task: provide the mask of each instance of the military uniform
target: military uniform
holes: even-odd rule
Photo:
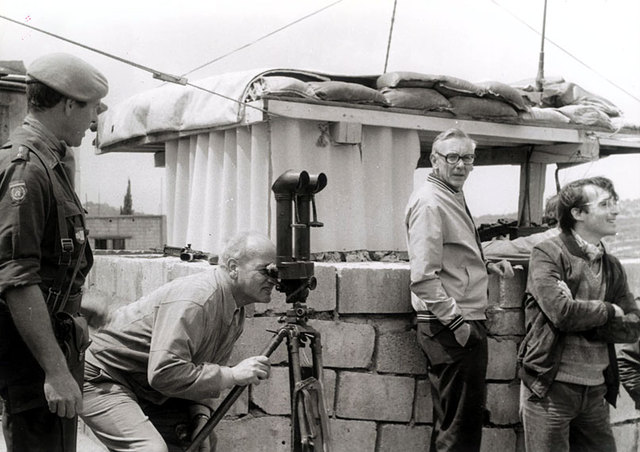
[[[33,286],[41,289],[59,343],[67,361],[69,369],[81,388],[83,381],[83,350],[88,341],[86,322],[80,321],[81,289],[94,260],[88,244],[85,213],[73,187],[73,175],[63,162],[68,155],[68,145],[31,113],[0,150],[0,394],[4,402],[3,428],[8,451],[75,451],[77,418],[62,417],[50,411],[44,392],[45,373],[18,331],[8,307],[5,294],[9,289]],[[66,60],[77,64],[75,57],[54,58],[44,57],[34,63],[33,75],[41,76],[37,81],[47,85],[48,77],[55,77],[53,85],[60,83],[60,71],[86,71],[86,67],[64,66]],[[53,88],[62,94],[77,100],[82,95],[73,95],[77,87],[61,85]],[[99,92],[102,98],[106,93],[106,88]],[[73,76],[67,83],[77,82]]]

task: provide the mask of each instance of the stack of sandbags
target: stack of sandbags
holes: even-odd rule
[[[622,112],[618,107],[608,100],[584,89],[575,83],[567,82],[561,77],[554,76],[544,80],[542,93],[536,90],[535,81],[531,79],[511,84],[511,86],[517,89],[522,93],[524,98],[529,100],[540,110],[535,116],[550,116],[550,114],[560,113],[569,119],[568,122],[587,126],[605,128],[611,130],[615,128],[611,120],[620,116]]]
[[[525,111],[527,107],[519,92],[508,85],[497,82],[484,82],[477,84],[452,76],[438,75],[399,71],[382,74],[376,81],[376,85],[386,99],[390,107],[415,109],[425,111],[448,111],[459,117],[478,119],[495,119],[517,118],[517,111]]]
[[[278,76],[266,75],[255,80],[249,88],[246,100],[250,101],[265,97],[280,98],[297,98],[320,101],[329,101],[386,106],[387,102],[384,96],[378,91],[361,84],[341,81],[326,80],[316,81],[304,81],[288,76]]]

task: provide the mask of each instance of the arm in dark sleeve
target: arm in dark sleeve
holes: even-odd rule
[[[12,163],[0,177],[0,293],[4,292],[7,288],[40,283],[41,245],[44,233],[47,213],[50,207],[49,196],[49,185],[46,173],[34,163],[20,160]]]
[[[577,301],[563,290],[561,285],[562,280],[561,257],[547,248],[535,247],[532,253],[530,263],[530,284],[529,290],[536,300],[540,308],[555,327],[562,331],[579,332],[603,325],[614,315],[613,307],[610,303],[594,300],[583,300]]]
[[[640,346],[637,341],[633,343],[617,346],[617,358],[621,383],[634,401],[637,409],[640,409]]]
[[[596,329],[596,333],[598,338],[610,343],[636,343],[640,338],[640,311],[636,301],[629,290],[626,273],[617,259],[615,262],[619,271],[615,273],[615,279],[614,283],[615,291],[610,301],[615,304],[621,307],[625,314],[622,316],[615,316],[609,319],[606,324]]]

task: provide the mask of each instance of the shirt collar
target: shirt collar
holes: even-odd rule
[[[454,194],[460,193],[460,191],[455,189],[448,184],[433,173],[430,173],[427,177],[427,181],[428,181],[435,184],[448,191]]]
[[[43,153],[42,157],[46,160],[46,165],[52,168],[56,166],[66,154],[67,146],[64,142],[59,140],[51,130],[50,130],[30,113],[24,119],[23,123],[25,127],[32,129],[47,145],[47,146],[55,152]]]

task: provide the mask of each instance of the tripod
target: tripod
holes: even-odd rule
[[[276,180],[273,185],[277,206],[277,244],[278,290],[286,294],[286,302],[294,305],[280,321],[285,324],[278,329],[268,345],[261,354],[269,357],[285,339],[288,351],[289,384],[291,405],[291,452],[331,452],[329,425],[324,400],[320,333],[307,324],[308,316],[313,311],[304,304],[309,292],[317,286],[313,270],[313,262],[309,262],[309,228],[323,226],[317,221],[314,195],[326,186],[326,176],[322,173],[312,176],[305,171],[298,173],[287,171]],[[189,446],[185,452],[196,452],[200,444],[206,439],[243,392],[246,386],[235,386],[226,397]],[[299,348],[310,345],[312,353],[312,376],[303,379]],[[292,232],[295,232],[295,255],[293,251]],[[296,218],[292,221],[292,201]],[[311,217],[310,205],[313,209],[313,221]]]

